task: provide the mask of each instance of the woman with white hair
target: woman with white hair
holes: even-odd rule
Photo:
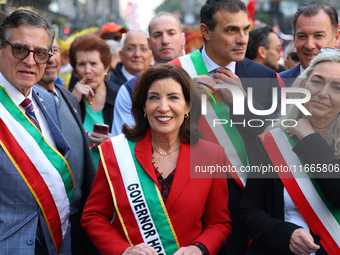
[[[311,93],[311,99],[303,105],[311,115],[304,115],[295,105],[291,105],[283,119],[291,120],[290,125],[282,126],[280,121],[259,137],[251,159],[252,166],[257,166],[258,171],[267,170],[267,174],[255,173],[250,173],[240,207],[239,216],[246,230],[253,240],[246,254],[298,254],[340,254],[340,227],[339,223],[340,207],[340,108],[340,50],[324,48],[313,60],[309,66],[294,83],[293,87],[306,89]],[[303,97],[302,93],[291,95],[296,98]]]

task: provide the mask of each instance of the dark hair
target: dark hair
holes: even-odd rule
[[[296,12],[294,16],[293,22],[293,26],[294,34],[296,31],[296,26],[297,20],[301,14],[305,16],[310,17],[314,16],[318,14],[320,10],[323,10],[329,17],[331,22],[332,28],[334,34],[337,32],[338,28],[338,16],[337,12],[333,7],[329,5],[325,5],[317,2],[310,2],[312,3],[305,4],[299,7]]]
[[[87,34],[77,37],[71,45],[69,52],[69,56],[71,65],[75,70],[77,60],[76,57],[76,53],[79,51],[87,52],[94,51],[98,51],[100,54],[100,59],[106,69],[111,63],[111,57],[110,46],[101,38],[95,35]]]
[[[164,63],[152,66],[144,71],[137,80],[134,88],[132,100],[132,113],[135,119],[136,124],[130,128],[125,123],[123,126],[123,132],[128,139],[133,141],[137,141],[143,138],[149,128],[149,122],[144,116],[144,107],[147,100],[147,94],[152,83],[158,80],[169,79],[173,79],[181,85],[185,101],[189,104],[191,109],[195,109],[200,108],[200,98],[195,88],[191,89],[191,85],[192,81],[188,73],[182,68],[178,66]],[[198,121],[200,117],[200,112],[196,110],[194,111],[190,111],[190,117],[184,120],[180,128],[179,137],[180,135],[181,142],[194,144],[197,143],[200,136],[200,133],[197,127]]]
[[[210,31],[214,31],[217,23],[216,17],[215,15],[219,10],[223,10],[227,11],[231,13],[238,13],[239,11],[243,11],[247,13],[247,9],[245,4],[240,0],[207,0],[205,4],[201,7],[200,14],[200,22],[205,24],[209,29]]]
[[[43,18],[37,14],[31,11],[25,10],[17,10],[10,15],[6,17],[3,21],[0,26],[0,41],[1,47],[5,47],[7,45],[5,40],[9,40],[10,33],[10,29],[19,27],[21,25],[25,25],[33,27],[40,27],[44,29],[48,33],[49,39],[49,49],[52,45],[55,34],[55,31],[52,25],[47,21]]]
[[[269,26],[265,26],[263,27],[259,27],[254,29],[250,31],[248,44],[245,56],[250,59],[253,60],[256,58],[258,49],[261,46],[265,47],[265,48],[269,46],[270,41],[269,36],[269,34],[273,32],[272,28],[268,27]]]

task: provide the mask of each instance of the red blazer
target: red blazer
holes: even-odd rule
[[[177,162],[176,171],[171,189],[165,205],[177,236],[181,247],[187,246],[195,242],[200,242],[205,245],[211,255],[216,254],[227,239],[231,232],[231,222],[229,217],[228,204],[228,191],[226,178],[212,178],[214,175],[209,175],[211,178],[190,178],[190,164],[194,172],[196,166],[201,166],[205,165],[212,166],[224,166],[226,163],[223,147],[201,139],[194,147],[187,144],[181,144],[180,150]],[[100,162],[97,174],[92,186],[91,194],[88,199],[83,213],[81,222],[94,244],[101,254],[115,254],[120,255],[124,250],[130,246],[126,239],[118,217],[115,217],[112,223],[114,208],[111,192],[101,162]],[[135,155],[137,159],[151,178],[157,183],[157,180],[152,163],[151,135],[149,131],[146,136],[141,140],[137,142],[135,149]],[[111,141],[107,140],[102,145],[103,151],[106,146],[111,146]],[[118,166],[114,155],[113,155],[116,166],[110,169],[118,169]],[[227,176],[224,172],[223,177]]]

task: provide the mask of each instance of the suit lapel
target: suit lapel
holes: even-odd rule
[[[48,111],[45,105],[45,104],[49,105],[43,101],[45,100],[43,99],[48,100],[48,98],[43,98],[40,94],[40,92],[33,90],[32,96],[33,96],[40,108],[43,113],[48,124],[50,130],[53,136],[57,146],[58,151],[67,159],[69,156],[70,152],[70,148],[65,138],[62,134],[60,126],[56,125],[56,120],[59,124],[60,122],[58,118],[60,117],[56,115],[51,111]],[[56,107],[56,102],[55,102],[53,97],[51,95],[51,98],[52,99]]]
[[[242,60],[244,61],[236,62],[236,66],[235,73],[239,78],[246,78],[250,75],[247,74],[249,74],[249,70],[247,70],[247,65],[248,65],[246,61],[246,59]]]
[[[146,135],[141,139],[141,140],[136,143],[135,150],[135,156],[137,160],[152,180],[157,184],[157,179],[156,175],[154,171],[154,168],[152,164],[152,153],[151,136],[151,132],[149,128]]]
[[[166,207],[168,212],[182,192],[184,188],[190,179],[190,163],[195,164],[200,156],[196,153],[190,160],[190,145],[182,143],[180,148],[179,155],[177,161],[176,170],[172,186],[166,203]],[[146,172],[153,181],[158,185],[157,179],[152,162],[152,153],[151,136],[151,132],[149,129],[145,137],[136,143],[135,150],[135,154],[136,158]]]
[[[175,174],[170,193],[169,194],[166,204],[167,210],[170,211],[173,205],[182,192],[186,185],[190,179],[190,145],[181,143],[179,154],[177,161],[176,170]]]

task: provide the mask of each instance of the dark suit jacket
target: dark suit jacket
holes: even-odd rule
[[[288,87],[292,86],[292,85],[297,77],[300,75],[300,64],[297,65],[297,66],[291,69],[281,72],[280,75],[286,86]]]
[[[103,115],[105,124],[109,125],[109,129],[110,131],[112,127],[113,117],[114,104],[117,94],[117,93],[114,89],[107,85],[107,82],[106,84],[107,92],[105,104],[103,110]],[[82,122],[84,122],[85,116],[85,104],[83,100],[82,100],[79,102],[81,113]]]
[[[259,110],[270,109],[272,104],[273,88],[278,88],[278,94],[280,91],[276,76],[276,72],[269,68],[246,58],[244,60],[236,63],[236,67],[235,74],[239,77],[246,92],[249,87],[253,88],[253,102],[254,108]],[[229,198],[229,205],[230,217],[232,221],[232,234],[229,238],[226,245],[221,249],[220,254],[237,255],[243,255],[248,244],[248,237],[238,219],[237,214],[243,191],[232,178],[228,178]],[[263,132],[264,127],[255,128],[246,126],[236,125],[243,139],[248,155],[252,154],[252,148],[256,140],[257,135]],[[259,119],[268,124],[264,119],[274,119],[278,118],[275,114],[260,116],[252,114],[247,107],[247,98],[245,98],[245,115],[232,115],[232,105],[230,112],[231,118],[237,122],[247,121],[253,119]]]
[[[251,177],[259,177],[257,173],[249,176],[242,200],[240,205],[239,216],[242,223],[253,240],[246,254],[253,255],[281,254],[284,255],[292,254],[289,249],[289,243],[292,233],[300,226],[284,221],[284,211],[283,184],[276,173],[270,176],[261,176],[257,179]],[[319,134],[315,133],[305,137],[292,149],[302,159],[305,164],[315,164],[319,163],[326,164],[339,164],[332,150]],[[340,181],[338,178],[324,179],[316,179],[326,197],[332,204],[339,208],[340,206],[340,199],[339,195],[340,189]],[[251,165],[273,165],[266,152],[261,142],[258,139],[251,158]],[[322,247],[316,254],[321,255],[327,254]],[[314,235],[315,242],[320,245],[320,237]],[[264,177],[274,177],[272,178],[263,178]]]
[[[122,62],[119,62],[116,67],[109,72],[110,76],[109,77],[106,81],[109,86],[111,87],[117,92],[122,85],[128,81],[122,72],[122,68],[123,66]]]
[[[180,148],[175,175],[169,195],[165,205],[181,246],[187,246],[195,242],[200,242],[205,245],[211,255],[216,254],[231,232],[229,214],[226,202],[228,199],[228,191],[225,178],[190,178],[190,167],[205,165],[211,165],[213,166],[225,164],[225,157],[223,148],[215,144],[206,141],[200,140],[197,145],[191,146],[187,144],[182,144]],[[94,181],[91,193],[85,207],[82,219],[82,224],[95,245],[102,254],[121,254],[124,250],[130,246],[125,237],[124,232],[117,216],[111,225],[110,221],[114,212],[114,208],[112,196],[106,175],[105,175],[102,164],[100,163],[96,177]],[[153,181],[158,184],[157,179],[152,162],[152,154],[151,135],[149,131],[146,136],[136,143],[135,154],[136,158]],[[114,155],[111,156],[115,163],[108,170],[111,179],[114,174],[119,169]],[[112,151],[111,141],[107,140],[101,144],[103,151]],[[130,232],[130,237],[133,243],[135,238],[135,234]]]
[[[83,140],[83,144],[86,145],[84,149],[84,161],[85,159],[84,168],[84,176],[82,185],[83,203],[84,207],[86,200],[90,193],[92,183],[96,174],[96,170],[94,165],[88,145],[88,137],[86,132],[83,127],[80,112],[80,106],[77,100],[73,94],[68,90],[62,86],[55,84],[55,86],[58,90],[64,99],[72,113],[72,114],[78,125],[81,131],[82,136]]]
[[[18,171],[0,145],[0,210],[0,254],[34,254],[34,247],[38,219],[40,220],[42,229],[50,254],[56,254],[55,247],[41,210],[33,195]],[[57,105],[52,95],[34,86],[32,94],[40,108],[46,119],[56,144],[58,151],[67,158],[70,152],[69,146],[61,131]],[[63,241],[63,244],[70,242],[70,233],[68,232]],[[62,246],[60,253],[69,254],[70,251]]]

